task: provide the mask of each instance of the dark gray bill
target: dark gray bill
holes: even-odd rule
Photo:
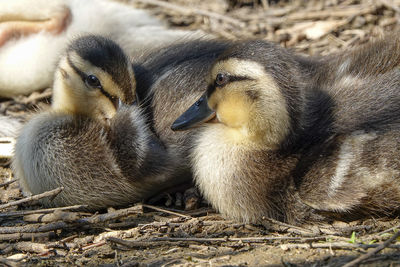
[[[210,120],[215,117],[215,111],[210,109],[207,102],[207,97],[204,93],[199,99],[172,124],[171,128],[173,131],[182,130],[186,130],[191,128],[203,122],[206,122]]]

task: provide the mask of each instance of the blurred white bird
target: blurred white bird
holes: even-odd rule
[[[146,12],[121,3],[107,0],[1,0],[0,11],[0,97],[10,97],[20,94],[27,94],[35,90],[49,87],[52,83],[53,75],[59,56],[72,38],[85,34],[96,34],[105,36],[113,40],[123,47],[131,57],[141,53],[143,48],[148,48],[170,43],[188,35],[197,35],[192,32],[169,29],[160,21]]]

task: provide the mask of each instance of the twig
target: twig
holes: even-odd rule
[[[61,240],[57,241],[57,243],[62,243],[60,244],[64,243],[69,242],[78,237],[77,233],[76,235],[75,233],[74,235],[67,237]]]
[[[143,207],[149,208],[154,210],[163,212],[169,214],[185,218],[189,218],[189,219],[193,218],[193,217],[176,212],[165,209],[151,205],[146,204],[142,204]]]
[[[363,249],[376,248],[381,245],[377,244],[356,244],[345,242],[328,242],[326,243],[313,243],[307,244],[307,243],[285,244],[281,245],[281,248],[284,250],[301,248],[306,249],[315,248],[319,248],[340,249],[350,249],[359,248]],[[392,245],[388,246],[388,247],[396,249],[400,249],[400,245]]]
[[[153,5],[161,7],[179,12],[183,14],[195,14],[212,18],[227,22],[235,25],[240,27],[244,27],[245,23],[233,18],[217,13],[205,10],[189,8],[181,6],[180,6],[170,3],[157,0],[130,0],[130,2],[140,2],[140,3]]]
[[[106,244],[106,241],[100,241],[100,242],[92,244],[82,247],[82,249],[83,251],[88,250],[92,248],[102,246]]]
[[[63,221],[54,222],[45,224],[32,224],[21,226],[4,227],[0,227],[0,240],[12,240],[21,239],[21,235],[31,233],[40,233],[58,230],[63,229],[68,229],[72,227],[83,226],[92,224],[101,223],[114,219],[117,219],[138,212],[138,205],[130,208],[116,211],[111,213],[97,215],[87,218],[81,218],[74,221],[70,221],[70,223]]]
[[[129,221],[125,221],[114,223],[110,223],[106,226],[109,228],[112,229],[119,228],[117,229],[126,228],[124,229],[129,228],[137,227],[138,225],[137,221],[133,221],[127,220]]]
[[[183,222],[176,222],[175,223],[173,219],[171,219],[167,221],[158,222],[160,221],[155,221],[150,223],[142,224],[138,224],[136,225],[142,229],[149,227],[153,227],[157,228],[162,227],[179,227],[188,223],[192,222],[191,220]],[[245,226],[245,224],[241,223],[233,223],[229,221],[207,221],[199,220],[198,218],[194,218],[194,219],[198,219],[202,226],[210,226],[221,225],[228,226],[236,228],[243,226]]]
[[[15,250],[24,252],[39,253],[44,253],[49,251],[49,250],[46,245],[46,244],[30,242],[18,242],[14,244],[13,243],[12,248]]]
[[[5,265],[3,266],[16,267],[21,266],[18,263],[12,260],[9,260],[4,258],[0,258],[0,264]]]
[[[210,213],[215,213],[215,210],[212,208],[200,208],[202,209],[198,209],[190,211],[185,212],[185,215],[190,215],[188,216],[196,217],[204,215],[208,215]]]
[[[132,259],[125,262],[120,266],[123,267],[127,267],[140,266],[140,263],[142,263],[139,259],[139,262],[135,257],[132,261]],[[170,262],[177,262],[175,261],[179,262],[180,260],[180,259],[178,260],[174,260]],[[161,266],[164,266],[162,267],[166,266],[170,266],[165,264]]]
[[[176,243],[185,244],[188,242],[206,243],[217,242],[219,243],[224,242],[231,242],[254,243],[262,243],[274,241],[301,241],[306,242],[319,240],[327,238],[322,236],[321,237],[315,238],[306,239],[299,237],[255,237],[233,238],[203,238],[189,237],[185,238],[173,237],[163,237],[153,238],[146,240],[135,241],[129,240],[125,240],[113,237],[107,238],[107,241],[113,242],[130,248],[134,248],[151,247],[163,245],[170,243]]]
[[[55,233],[53,232],[46,232],[44,233],[24,233],[4,234],[0,234],[0,242],[6,241],[25,240],[43,239],[45,238],[47,239],[55,237]]]
[[[53,190],[45,192],[41,194],[36,195],[24,198],[20,200],[11,202],[1,205],[0,206],[0,210],[3,209],[14,206],[18,206],[18,205],[36,200],[38,200],[47,197],[53,197],[59,194],[63,189],[63,187],[60,187]]]
[[[74,235],[67,237],[61,240],[49,243],[46,244],[46,247],[50,249],[51,248],[58,248],[65,249],[69,249],[73,246],[71,246],[67,243],[70,242],[79,236],[78,234],[74,234]],[[73,243],[73,244],[77,246],[77,244]]]
[[[57,222],[45,224],[31,224],[22,226],[18,226],[0,227],[0,234],[4,234],[23,233],[37,233],[44,232],[53,231],[61,229],[65,229],[68,228],[68,224],[65,222],[60,221],[62,222]]]
[[[133,249],[136,248],[147,248],[151,247],[164,246],[172,242],[164,242],[144,241],[132,241],[124,240],[119,238],[113,237],[108,237],[106,240],[106,241],[121,245],[125,247]],[[180,242],[174,242],[173,245],[176,245]]]
[[[395,240],[400,236],[400,231],[397,231],[394,235],[383,243],[379,245],[374,249],[350,262],[349,262],[342,267],[350,267],[358,265],[358,264],[367,259],[371,257],[380,251],[387,247]]]
[[[387,233],[391,232],[399,228],[400,228],[400,224],[399,224],[395,226],[380,232],[376,233],[375,236],[379,236],[384,234]]]
[[[4,183],[2,183],[1,182],[0,187],[4,187],[9,185],[17,181],[17,179],[13,179]]]
[[[107,213],[104,214],[94,215],[88,218],[82,218],[77,220],[76,222],[82,224],[93,224],[106,222],[111,220],[118,219],[134,214],[138,214],[142,213],[142,206],[143,205],[139,204],[132,207],[124,209],[122,209]]]
[[[62,207],[56,208],[42,209],[34,210],[30,210],[16,211],[4,213],[0,213],[0,218],[2,217],[6,217],[21,216],[33,214],[46,214],[51,213],[58,210],[64,211],[65,210],[78,210],[87,208],[87,205],[76,205],[72,206]]]
[[[58,221],[69,222],[73,222],[79,219],[83,214],[78,212],[67,212],[58,210],[54,212],[49,214],[33,214],[24,216],[24,221],[27,222],[38,222],[49,223]]]
[[[285,227],[289,229],[293,229],[297,230],[296,233],[309,235],[313,235],[315,234],[313,231],[300,227],[292,225],[275,220],[267,217],[263,217],[263,220],[265,220],[273,224],[274,224]]]

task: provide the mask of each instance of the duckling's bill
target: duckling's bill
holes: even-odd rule
[[[216,115],[215,111],[209,108],[208,103],[207,97],[207,93],[205,93],[187,110],[172,124],[171,129],[174,131],[182,130],[186,130],[194,127],[204,122],[210,121],[214,119]]]

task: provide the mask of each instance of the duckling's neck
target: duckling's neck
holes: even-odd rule
[[[62,113],[71,114],[75,114],[79,113],[79,109],[73,100],[71,95],[69,92],[73,91],[71,90],[70,90],[69,86],[62,78],[60,73],[56,73],[55,81],[53,87],[53,91],[52,106],[51,104],[52,110]]]
[[[290,170],[297,164],[297,158],[282,156],[274,150],[269,151],[261,148],[256,142],[246,142],[238,132],[228,132],[222,129],[223,125],[214,124],[205,126],[200,132],[192,154],[192,161],[196,183],[206,198],[222,213],[233,219],[248,222],[255,222],[261,213],[267,216],[288,220],[283,217],[286,209],[283,197],[290,194],[291,187]],[[244,211],[242,207],[253,207]]]
[[[242,127],[240,128],[232,128],[221,125],[220,126],[221,129],[216,128],[219,126],[215,126],[215,135],[214,137],[224,143],[229,144],[233,146],[238,146],[243,148],[241,149],[256,149],[261,146],[260,145],[256,136],[251,136],[247,128]]]
[[[212,132],[212,137],[219,143],[223,143],[227,145],[245,150],[267,150],[274,151],[279,148],[279,142],[274,138],[273,134],[269,134],[264,132],[251,129],[245,126],[237,127],[235,128],[229,127],[221,123],[208,123],[206,131]]]
[[[101,120],[102,117],[99,117],[99,112],[96,107],[96,103],[93,103],[93,101],[88,101],[89,97],[83,88],[75,88],[70,84],[70,80],[67,73],[60,68],[55,75],[55,80],[53,86],[52,110],[59,113],[74,115],[81,115],[91,117],[92,119]]]

